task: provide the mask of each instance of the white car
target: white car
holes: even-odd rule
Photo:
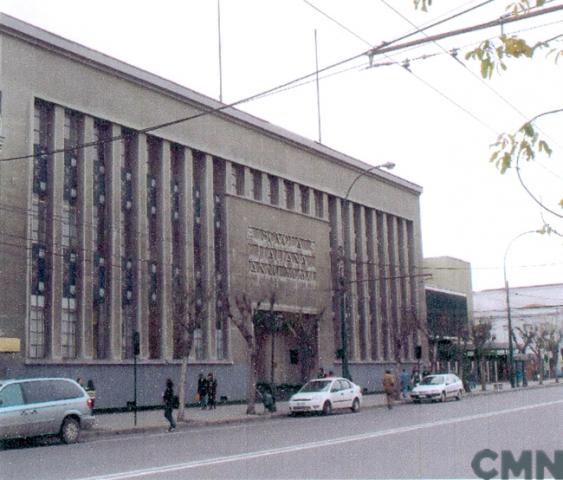
[[[294,415],[297,413],[320,413],[327,415],[338,409],[351,409],[352,412],[358,412],[361,406],[362,396],[361,388],[352,382],[344,378],[338,377],[330,377],[311,380],[307,383],[295,394],[289,399],[289,407],[290,415]]]
[[[438,401],[444,402],[449,398],[461,399],[464,389],[463,384],[460,378],[453,374],[435,374],[424,377],[420,384],[413,388],[410,394],[411,398],[415,403],[419,403],[423,400]]]

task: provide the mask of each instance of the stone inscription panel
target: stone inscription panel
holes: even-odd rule
[[[317,282],[317,272],[315,262],[315,255],[316,243],[312,240],[280,232],[270,231],[260,228],[249,226],[247,232],[247,239],[249,255],[249,272],[253,275],[280,280],[290,280],[304,283],[311,286],[315,286]]]

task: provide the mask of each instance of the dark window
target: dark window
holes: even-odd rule
[[[290,364],[294,365],[299,363],[299,357],[298,350],[296,349],[291,349],[289,350],[290,360]]]

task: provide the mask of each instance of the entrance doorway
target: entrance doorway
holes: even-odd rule
[[[277,311],[273,312],[263,311],[257,326],[257,340],[259,344],[259,355],[257,363],[258,382],[262,382],[277,385],[285,384],[294,385],[301,384],[307,381],[316,369],[318,354],[318,315]]]

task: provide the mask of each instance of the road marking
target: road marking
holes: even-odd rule
[[[500,415],[511,414],[528,410],[562,404],[563,400],[557,400],[538,404],[491,412],[429,422],[425,423],[373,432],[307,443],[291,446],[211,458],[165,466],[147,468],[97,476],[83,477],[75,480],[121,480],[144,477],[152,475],[174,472],[247,460],[270,456],[297,452],[310,449],[314,449],[373,439],[394,435],[407,433],[417,430],[432,428],[453,424],[488,418]]]

